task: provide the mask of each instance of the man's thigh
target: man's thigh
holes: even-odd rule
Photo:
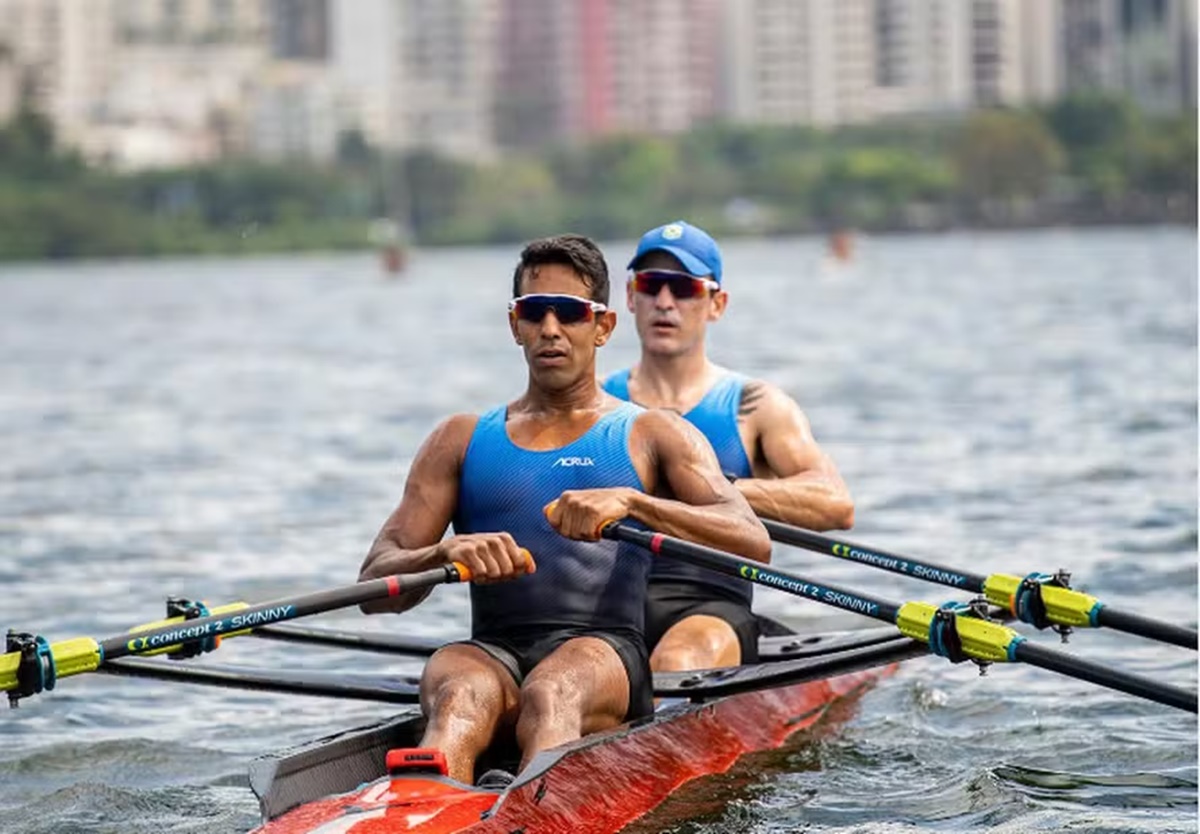
[[[578,709],[582,733],[587,734],[622,723],[629,709],[631,690],[629,676],[622,658],[610,643],[600,637],[584,636],[569,639],[544,658],[528,675],[523,688],[544,686],[560,695],[560,707]]]
[[[441,648],[427,661],[420,683],[421,705],[427,716],[448,696],[461,698],[481,712],[494,716],[499,723],[513,720],[519,697],[519,688],[508,666],[479,646],[466,643],[454,643]]]

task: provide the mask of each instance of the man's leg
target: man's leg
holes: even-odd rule
[[[654,648],[650,658],[651,669],[656,672],[683,671],[734,666],[741,662],[741,649],[738,635],[729,623],[718,617],[702,614],[686,616],[668,629]]]
[[[520,711],[516,729],[517,739],[522,751],[522,768],[540,751],[622,723],[630,705],[630,683],[624,663],[612,645],[598,637],[576,637],[565,642],[539,663],[527,677],[521,689]]]
[[[439,749],[446,755],[450,777],[468,784],[473,782],[475,761],[492,741],[498,727],[513,720],[518,700],[518,686],[505,666],[478,646],[466,644],[454,644],[439,649],[427,663],[420,683],[420,701],[428,723],[420,746]]]

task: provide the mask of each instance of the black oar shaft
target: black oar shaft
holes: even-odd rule
[[[386,654],[397,654],[413,656],[430,656],[447,642],[440,639],[369,633],[323,628],[317,628],[288,624],[275,624],[255,628],[252,636],[284,642],[378,652]]]
[[[237,632],[318,613],[396,596],[400,593],[447,582],[459,581],[459,572],[453,564],[417,573],[385,577],[342,587],[255,605],[225,613],[206,616],[141,631],[132,631],[103,640],[100,644],[103,661],[154,651],[165,647],[210,639],[226,633]]]
[[[647,548],[656,554],[677,557],[717,572],[746,579],[761,585],[778,588],[798,596],[810,598],[840,609],[890,623],[895,623],[899,607],[893,603],[829,584],[816,582],[793,573],[718,550],[622,524],[610,524],[602,531],[605,537],[630,542]]]
[[[960,571],[905,555],[897,554],[841,539],[836,539],[790,525],[767,519],[761,519],[771,538],[776,541],[863,564],[914,578],[933,582],[971,592],[983,592],[986,579],[983,575]]]
[[[919,638],[934,648],[936,630],[938,643],[946,640],[942,622],[950,622],[962,645],[956,651],[967,657],[989,661],[1020,660],[1060,673],[1195,713],[1197,709],[1196,693],[1109,668],[1032,644],[1000,624],[952,613],[946,621],[940,609],[925,603],[907,603],[900,605],[831,586],[810,582],[806,578],[712,548],[618,523],[607,524],[602,531],[603,537],[641,545],[652,552],[780,590],[832,606],[896,624],[909,637]],[[953,658],[952,652],[944,649],[937,652]]]
[[[843,539],[830,537],[787,524],[767,519],[761,519],[771,538],[776,541],[895,573],[975,593],[985,593],[996,604],[1011,605],[1009,601],[998,599],[992,592],[991,583],[1010,581],[1014,587],[1021,582],[1018,578],[999,574],[990,577],[954,569],[906,555],[893,553]],[[1052,622],[1080,627],[1089,624],[1089,608],[1097,608],[1096,619],[1089,625],[1096,625],[1194,650],[1198,648],[1197,630],[1131,613],[1121,612],[1099,604],[1094,597],[1073,593],[1069,599],[1059,595],[1059,602],[1069,607],[1067,612],[1060,610]],[[1035,619],[1026,619],[1041,628],[1049,623]],[[1074,619],[1066,616],[1073,613]]]
[[[99,671],[108,674],[267,692],[377,701],[399,704],[415,704],[420,700],[415,680],[393,676],[298,670],[261,670],[253,668],[221,667],[181,664],[144,658],[128,657],[105,663]]]
[[[1196,630],[1156,620],[1132,613],[1111,609],[1108,605],[1100,608],[1097,614],[1097,623],[1101,626],[1124,632],[1157,640],[1178,646],[1195,650],[1198,648],[1198,638]]]
[[[1036,666],[1190,712],[1196,713],[1198,708],[1196,692],[1128,673],[1054,650],[1026,640],[1017,644],[1013,651],[1015,659]]]

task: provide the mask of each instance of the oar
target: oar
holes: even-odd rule
[[[777,541],[903,575],[983,595],[990,603],[1009,609],[1018,619],[1042,629],[1052,625],[1060,627],[1104,627],[1196,650],[1199,638],[1196,630],[1132,613],[1117,610],[1091,596],[1066,587],[1064,575],[1033,573],[1025,577],[998,573],[985,576],[953,569],[904,555],[899,555],[842,539],[837,539],[769,519],[761,519],[771,538]]]
[[[418,679],[408,676],[362,673],[333,672],[318,670],[280,670],[216,664],[193,665],[136,657],[105,661],[98,671],[105,674],[279,693],[354,699],[400,704],[416,704],[418,700]]]
[[[469,581],[470,573],[466,566],[455,563],[418,573],[384,577],[355,584],[251,606],[235,603],[208,611],[201,606],[194,608],[195,618],[176,617],[140,626],[125,633],[99,641],[85,637],[50,643],[43,637],[9,631],[7,653],[0,656],[0,691],[8,691],[11,705],[15,706],[20,698],[53,688],[58,678],[95,671],[104,663],[124,656],[169,653],[185,645],[200,643],[207,650],[215,648],[221,638],[248,634],[253,628],[396,596],[403,592],[445,583]]]
[[[686,698],[694,702],[729,694],[790,685],[898,662],[925,653],[925,645],[901,636],[894,628],[882,627],[858,631],[808,636],[809,641],[789,658],[732,668],[656,673],[653,677],[655,697]],[[362,699],[389,703],[410,704],[418,702],[419,677],[380,673],[296,669],[265,669],[260,667],[206,663],[195,665],[148,658],[129,657],[105,662],[99,673],[221,687],[326,697]]]
[[[423,657],[430,656],[447,642],[443,639],[414,637],[401,635],[378,634],[362,632],[281,624],[258,627],[253,630],[253,636],[286,642],[395,654]]]
[[[1019,661],[1187,711],[1197,713],[1197,693],[1101,665],[1032,643],[1002,624],[970,615],[970,606],[951,602],[940,607],[924,602],[893,603],[827,584],[817,583],[798,575],[694,543],[614,522],[602,528],[603,537],[641,545],[655,554],[673,558],[879,620],[894,623],[905,636],[927,643],[932,651],[956,662],[968,659],[989,663]]]

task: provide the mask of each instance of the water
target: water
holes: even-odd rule
[[[425,434],[449,412],[481,410],[520,391],[524,366],[507,333],[504,309],[516,247],[420,252],[402,282],[386,283],[368,256],[5,267],[0,274],[0,622],[55,638],[110,635],[161,616],[165,596],[257,601],[349,582],[379,525],[398,499],[405,471]],[[710,335],[717,360],[782,385],[798,399],[857,497],[856,540],[981,572],[1071,568],[1080,587],[1123,607],[1194,626],[1197,612],[1197,239],[1186,229],[880,237],[860,242],[859,262],[847,269],[824,265],[819,240],[739,241],[726,245],[730,311]],[[754,764],[721,806],[675,828],[681,832],[1105,831],[1196,831],[1197,729],[1195,717],[1035,669],[1005,666],[980,679],[971,668],[923,658],[867,695],[844,728]],[[18,832],[239,832],[257,823],[257,806],[243,775],[253,755],[391,713],[387,707],[94,676],[76,676],[0,717],[0,830]],[[1184,686],[1196,686],[1196,654],[1118,634],[1076,634],[1069,651]],[[416,672],[414,662],[239,639],[225,643],[213,660],[269,666]],[[346,612],[320,618],[326,624],[454,638],[466,633],[465,588],[444,588],[401,620]],[[893,599],[946,600],[947,590],[783,548],[778,563]],[[758,607],[796,621],[826,615],[810,603],[762,589]],[[636,335],[626,315],[600,361],[606,373],[636,357]],[[606,248],[616,266],[632,248],[628,243]]]

